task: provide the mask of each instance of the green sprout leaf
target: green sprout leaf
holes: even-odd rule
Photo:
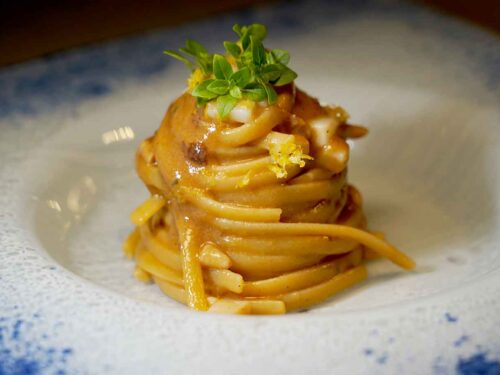
[[[251,73],[248,67],[245,67],[233,73],[232,74],[229,79],[237,85],[238,87],[243,88],[249,84],[251,79]]]
[[[227,52],[234,57],[237,58],[240,56],[241,52],[241,50],[237,43],[233,42],[225,41],[224,44],[224,46]]]
[[[238,100],[238,99],[233,97],[230,95],[226,95],[222,96],[217,97],[217,109],[219,116],[223,119],[227,117],[236,104]]]
[[[266,26],[262,24],[255,23],[247,27],[250,29],[250,35],[255,39],[260,41],[264,40],[267,35],[267,28]]]
[[[199,68],[207,75],[211,73],[212,69],[211,65],[212,63],[212,55],[208,53],[205,47],[199,43],[193,40],[187,39],[185,48],[180,48],[179,51],[185,54],[195,57],[196,62]]]
[[[194,56],[199,56],[204,54],[208,56],[208,52],[203,45],[196,41],[188,39],[187,41],[186,39],[186,51],[190,51],[190,53]]]
[[[247,50],[251,43],[250,36],[248,29],[245,29],[240,39],[240,40],[242,47],[243,50]]]
[[[243,33],[242,32],[242,27],[238,24],[234,24],[232,30],[241,38]]]
[[[286,65],[288,64],[290,60],[290,56],[288,52],[284,50],[280,49],[273,49],[270,54],[275,60],[275,62],[282,63],[280,64]]]
[[[244,50],[242,54],[240,55],[239,64],[238,64],[240,69],[244,67],[247,67],[252,68],[254,64],[253,63],[253,54],[251,49],[249,48],[245,50]]]
[[[260,76],[264,81],[271,82],[275,81],[279,79],[282,73],[284,67],[282,65],[276,64],[270,64],[265,66],[261,69]]]
[[[233,25],[233,30],[240,38],[241,39],[245,34],[246,33],[249,37],[252,36],[256,39],[263,40],[267,35],[267,28],[266,26],[262,24],[255,23],[248,26],[242,26],[238,24]]]
[[[243,97],[253,101],[258,102],[265,100],[267,97],[266,90],[262,87],[258,87],[256,88],[251,88],[243,89],[242,91]]]
[[[241,99],[243,97],[241,89],[237,86],[232,86],[229,92],[229,94],[233,97],[239,99]]]
[[[230,86],[228,82],[224,80],[220,79],[215,79],[217,80],[213,80],[207,87],[207,90],[218,95],[225,95],[228,91]]]
[[[227,60],[221,55],[218,54],[214,54],[213,59],[213,72],[216,78],[219,79],[227,79],[232,75],[233,71],[231,66]]]
[[[276,86],[282,86],[290,83],[296,79],[297,75],[292,69],[286,68],[281,74],[279,79],[273,84]]]
[[[198,106],[200,107],[204,105],[211,100],[209,99],[205,99],[200,97],[196,97],[196,101],[197,105]]]
[[[185,57],[183,56],[179,53],[175,51],[171,50],[166,50],[165,49],[164,54],[172,57],[184,63],[191,69],[193,69],[193,65],[192,62]]]
[[[209,90],[208,87],[215,80],[205,80],[196,86],[193,90],[191,94],[196,97],[199,97],[205,99],[213,99],[218,96],[217,95],[217,94]]]
[[[258,66],[263,65],[266,61],[266,53],[261,41],[251,36],[250,39],[251,44],[252,54],[253,63]]]
[[[268,102],[269,104],[273,104],[276,102],[277,98],[277,94],[272,85],[266,83],[263,85],[267,96]]]

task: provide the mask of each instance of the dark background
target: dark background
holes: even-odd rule
[[[92,0],[88,1],[78,0],[57,1],[53,0],[36,1],[30,0],[0,0],[0,66],[12,64],[80,45],[92,43],[152,29],[171,26],[219,13],[247,7],[253,4],[266,5],[280,0],[191,0],[187,1],[151,0]],[[500,34],[500,0],[412,0],[445,13],[452,14],[476,24],[494,33]]]

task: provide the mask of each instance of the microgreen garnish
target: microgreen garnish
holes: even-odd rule
[[[241,26],[237,24],[232,27],[239,38],[236,42],[224,41],[224,47],[227,52],[226,56],[210,53],[198,42],[187,39],[185,48],[180,48],[178,52],[167,49],[164,53],[185,63],[192,72],[189,82],[191,93],[197,100],[198,105],[203,105],[209,101],[216,100],[218,113],[221,118],[226,118],[236,104],[238,100],[243,98],[258,102],[265,100],[271,105],[277,101],[277,94],[273,86],[282,86],[292,82],[298,75],[287,66],[291,57],[287,51],[280,49],[266,50],[262,43],[267,34],[267,28],[261,24],[254,24],[247,26]]]

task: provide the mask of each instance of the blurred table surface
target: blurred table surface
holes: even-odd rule
[[[10,65],[77,46],[98,42],[162,27],[173,26],[219,13],[240,9],[254,5],[265,6],[277,0],[191,0],[187,3],[183,1],[157,0],[69,0],[65,1],[49,0],[40,1],[26,0],[9,1],[5,0],[0,3],[0,66]],[[437,11],[453,15],[474,23],[500,36],[500,0],[413,0]]]

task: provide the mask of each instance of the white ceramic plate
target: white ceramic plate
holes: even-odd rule
[[[331,5],[328,1],[291,4],[233,14],[192,25],[71,52],[0,71],[0,374],[46,372],[135,374],[140,373],[211,374],[322,373],[466,373],[478,370],[500,373],[500,214],[500,42],[496,37],[412,5],[383,1]],[[362,190],[371,227],[385,231],[391,241],[417,259],[417,271],[406,274],[383,260],[370,266],[370,281],[310,311],[278,317],[223,316],[193,312],[163,296],[154,285],[142,285],[132,278],[132,264],[122,257],[121,242],[129,230],[128,212],[148,195],[133,171],[133,155],[139,141],[156,130],[169,102],[185,87],[186,68],[162,55],[163,48],[177,48],[188,35],[214,49],[231,36],[230,25],[258,20],[270,25],[269,45],[290,50],[300,86],[327,103],[339,103],[350,111],[353,122],[366,124],[371,131],[367,138],[354,143],[349,179]]]

